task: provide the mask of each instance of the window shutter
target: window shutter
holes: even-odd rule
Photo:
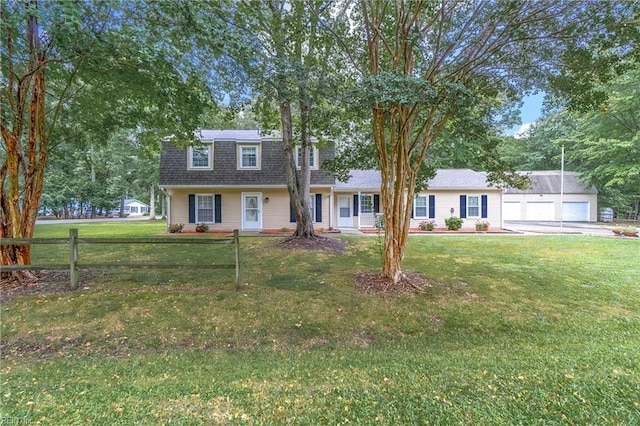
[[[466,195],[460,195],[460,218],[466,218]]]
[[[380,195],[378,194],[374,194],[373,198],[374,210],[375,213],[380,213]]]
[[[429,211],[428,216],[430,218],[435,218],[435,195],[429,195],[428,200],[428,207]]]
[[[318,222],[322,222],[322,194],[315,194],[315,221]]]
[[[188,222],[191,223],[195,223],[196,212],[195,211],[195,194],[189,194],[188,197],[189,213],[189,217]]]
[[[290,221],[291,223],[295,223],[296,221],[296,217],[294,209],[291,203],[290,204]]]
[[[358,216],[359,214],[359,203],[358,194],[354,194],[353,197],[353,216]]]
[[[488,199],[487,195],[482,195],[481,198],[481,217],[483,218],[487,218],[488,216]]]
[[[214,219],[215,223],[222,223],[222,219],[221,215],[222,211],[221,200],[221,194],[215,194],[214,197],[214,204],[215,208],[214,215]]]

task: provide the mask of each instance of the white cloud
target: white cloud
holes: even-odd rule
[[[530,129],[533,123],[524,123],[519,129],[519,130],[515,132],[514,137],[515,139],[525,138],[529,136]]]

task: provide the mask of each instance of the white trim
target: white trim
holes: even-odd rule
[[[312,165],[310,162],[310,166],[309,169],[312,170],[318,170],[319,168],[319,149],[314,146],[310,147],[313,152],[313,157],[314,161]],[[298,169],[302,168],[301,167],[298,160],[300,154],[300,150],[301,148],[298,144],[295,148],[294,157],[297,170]]]
[[[237,170],[261,170],[261,143],[236,143],[237,161]],[[243,166],[242,161],[243,160],[242,155],[243,148],[255,148],[256,152],[256,166]]]
[[[187,151],[187,170],[213,170],[213,156],[214,150],[213,143],[203,143],[198,146],[190,146]],[[208,166],[193,166],[192,162],[193,162],[193,148],[204,148],[208,150]]]
[[[243,192],[241,195],[241,224],[243,230],[261,230],[263,226],[262,215],[262,192]],[[246,217],[246,197],[256,197],[257,201],[257,207],[256,205],[257,213],[257,223],[256,227],[248,227],[245,219]]]
[[[195,223],[204,223],[211,224],[215,223],[215,193],[200,193],[198,194],[194,194],[195,198],[194,203],[195,201],[194,209]],[[211,201],[212,209],[211,208],[212,214],[211,221],[207,221],[201,220],[198,216],[198,197],[210,197]]]

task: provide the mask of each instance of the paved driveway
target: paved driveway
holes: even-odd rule
[[[613,224],[598,223],[590,222],[561,222],[547,222],[513,221],[504,221],[504,228],[510,230],[520,232],[538,234],[576,234],[602,236],[614,236],[611,230]]]

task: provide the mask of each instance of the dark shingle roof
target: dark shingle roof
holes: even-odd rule
[[[187,170],[187,156],[188,148],[178,148],[169,144],[165,144],[160,163],[159,181],[161,186],[214,186],[218,187],[235,186],[263,186],[286,185],[286,179],[282,144],[281,140],[270,136],[261,136],[259,130],[202,130],[200,134],[203,141],[213,141],[213,170]],[[261,142],[261,170],[237,170],[237,153],[236,142]],[[332,185],[334,181],[333,176],[322,170],[311,170],[311,185]],[[334,157],[334,147],[324,147],[319,149],[319,156],[320,164],[327,159]]]

